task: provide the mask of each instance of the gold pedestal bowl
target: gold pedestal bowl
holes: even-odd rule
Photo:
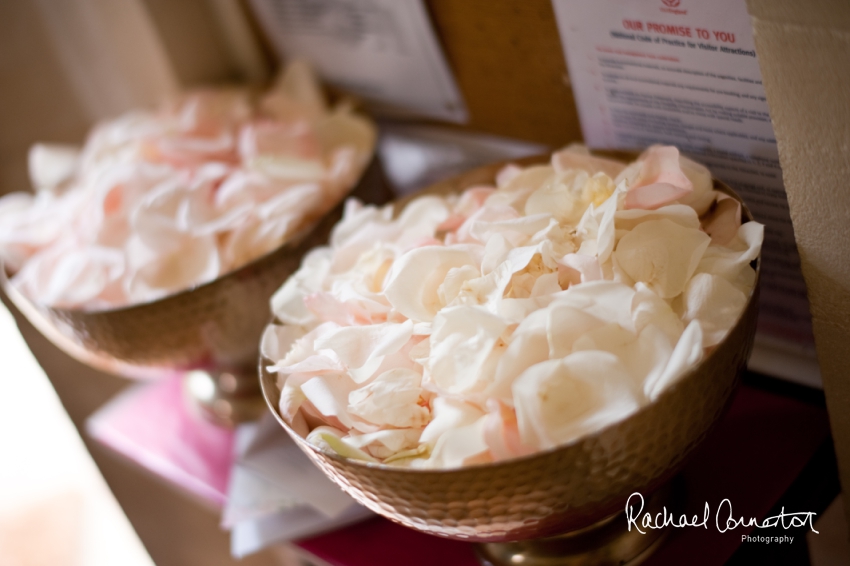
[[[653,401],[631,416],[573,443],[517,459],[447,470],[416,470],[352,460],[321,451],[294,432],[278,411],[280,394],[275,375],[266,370],[268,360],[261,360],[261,381],[264,397],[275,418],[307,455],[335,483],[369,509],[400,524],[438,537],[482,543],[476,549],[483,564],[624,564],[646,555],[658,541],[658,535],[628,533],[622,513],[630,494],[638,492],[649,498],[648,509],[668,505],[669,482],[723,414],[750,354],[756,327],[759,260],[755,287],[741,315],[724,340],[696,366]],[[502,164],[481,168],[426,189],[431,193],[455,192],[477,183],[491,183]],[[741,200],[731,189],[716,180],[715,187]],[[753,218],[743,206],[745,222]],[[540,162],[540,157],[523,163]]]
[[[343,203],[339,203],[331,212],[304,225],[300,232],[276,249],[214,280],[151,302],[113,309],[95,310],[54,308],[36,304],[11,285],[4,271],[0,268],[0,286],[9,299],[35,327],[66,353],[98,369],[128,377],[145,378],[155,377],[178,370],[188,372],[186,383],[189,395],[206,416],[224,425],[256,418],[263,410],[263,403],[256,377],[255,367],[261,335],[268,320],[269,301],[272,295],[298,266],[306,251],[326,242],[332,228],[342,215]],[[350,194],[366,202],[380,204],[389,201],[390,193],[376,158],[366,170]]]

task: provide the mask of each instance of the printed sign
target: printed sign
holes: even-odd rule
[[[283,58],[301,57],[310,61],[325,80],[363,98],[375,112],[383,114],[416,114],[454,122],[465,122],[468,118],[466,108],[430,23],[422,0],[250,0],[262,26]]]
[[[759,335],[761,341],[781,340],[812,353],[811,319],[780,168],[777,147],[767,105],[745,0],[629,0],[552,0],[587,145],[594,148],[638,149],[656,143],[672,144],[709,167],[714,175],[736,189],[744,198],[757,220],[767,225],[763,251]]]

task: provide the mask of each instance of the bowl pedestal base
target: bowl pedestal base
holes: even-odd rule
[[[670,527],[655,530],[646,528],[643,535],[634,528],[629,530],[625,512],[621,511],[584,528],[553,537],[514,542],[477,544],[474,549],[478,560],[485,566],[634,566],[642,562],[658,548],[669,533]],[[678,517],[684,498],[681,482],[673,481],[664,485],[647,498],[644,513],[649,513],[654,517],[665,509]]]
[[[184,390],[193,407],[197,409],[203,417],[217,425],[231,428],[240,423],[258,419],[266,410],[255,368],[192,370],[186,373],[184,380]]]

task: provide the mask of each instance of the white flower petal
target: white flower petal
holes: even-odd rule
[[[512,405],[513,401],[511,388],[515,379],[528,368],[538,363],[548,360],[550,356],[550,343],[548,335],[548,320],[550,313],[543,308],[532,313],[521,322],[513,333],[509,345],[501,357],[495,373],[493,385],[487,390],[488,398],[496,399]]]
[[[696,270],[704,252],[709,245],[710,239],[706,234],[696,229],[688,229],[667,219],[642,222],[619,240],[615,253],[618,264],[632,279],[645,283],[663,298],[671,298],[681,294],[687,282]]]
[[[755,273],[749,264],[758,257],[764,237],[764,226],[755,222],[747,222],[739,227],[737,236],[725,246],[709,246],[702,258],[697,268],[697,272],[715,274],[725,278],[741,290],[748,294],[753,287],[755,279]]]
[[[321,426],[314,429],[306,436],[306,440],[323,451],[332,454],[337,454],[346,458],[371,462],[378,462],[371,455],[353,445],[353,443],[347,442],[342,431],[333,427],[325,426]]]
[[[702,330],[698,321],[691,321],[683,333],[679,341],[676,345],[663,372],[657,374],[651,379],[647,379],[644,385],[644,394],[649,401],[654,401],[666,389],[676,382],[699,363],[704,355]]]
[[[432,419],[422,432],[419,442],[433,444],[446,432],[474,423],[485,415],[484,411],[472,404],[457,399],[438,397],[432,401]]]
[[[185,238],[177,249],[169,253],[158,256],[157,260],[149,263],[139,269],[129,281],[129,293],[140,300],[152,300],[185,289],[208,282],[216,278],[220,272],[220,260],[217,246],[213,236],[193,238]]]
[[[397,352],[411,339],[413,328],[413,322],[408,320],[403,323],[394,323],[390,322],[375,325],[340,327],[331,331],[324,336],[316,340],[314,346],[317,351],[324,350],[331,350],[345,366],[350,369],[362,368],[371,362],[379,364],[382,357]],[[355,379],[359,384],[364,379]],[[377,369],[377,364],[372,370]],[[364,377],[369,378],[370,374]]]
[[[351,428],[353,424],[352,418],[348,410],[348,395],[357,386],[347,375],[336,373],[311,377],[300,386],[301,392],[324,417],[333,417],[346,428]]]
[[[468,265],[478,267],[478,258],[471,248],[460,246],[449,247],[435,246],[426,246],[408,251],[395,261],[388,275],[384,292],[391,305],[401,314],[415,321],[431,321],[441,306],[438,291],[450,269]]]
[[[492,376],[486,375],[488,357],[497,349],[505,349],[500,337],[508,325],[501,318],[479,307],[469,306],[457,306],[441,310],[435,318],[430,338],[430,356],[427,365],[431,380],[442,390],[452,393],[459,393],[483,388]]]
[[[304,303],[304,298],[309,294],[317,291],[330,268],[331,262],[331,250],[327,248],[316,248],[307,254],[303,260],[301,266],[296,273],[289,277],[282,287],[274,294],[271,300],[271,309],[275,316],[285,323],[300,326],[305,326],[314,319]]]
[[[492,461],[487,444],[484,437],[487,416],[483,416],[473,423],[446,431],[439,437],[432,450],[429,459],[423,463],[425,468],[455,468],[473,464]]]
[[[575,169],[579,169],[586,172],[591,175],[601,172],[605,174],[612,179],[616,178],[626,166],[624,163],[610,159],[598,157],[591,155],[587,148],[578,144],[571,144],[571,145],[557,152],[553,153],[551,160],[552,165],[557,173],[561,173]]]
[[[357,435],[350,435],[342,439],[346,444],[363,450],[377,458],[383,459],[392,457],[399,453],[416,449],[419,445],[418,441],[421,433],[421,429],[411,429],[388,429]]]
[[[349,412],[373,424],[398,428],[423,428],[430,419],[430,411],[420,403],[422,393],[421,376],[418,372],[408,369],[393,369],[381,374],[368,384],[351,392],[348,397],[349,405]]]
[[[636,283],[635,288],[635,293],[632,305],[632,315],[636,332],[640,332],[649,325],[653,325],[659,328],[667,337],[671,346],[677,343],[684,329],[683,323],[668,303],[643,283]]]
[[[745,294],[724,278],[716,275],[702,273],[694,276],[689,282],[684,292],[683,299],[684,312],[683,320],[687,322],[694,320],[699,320],[703,333],[703,347],[709,347],[714,346],[722,340],[737,321],[746,306],[747,298]]]
[[[79,165],[81,150],[76,146],[61,144],[50,144],[38,143],[31,146],[28,155],[28,167],[30,179],[34,188],[38,191],[53,190],[66,181],[69,180]]]
[[[302,327],[287,325],[270,324],[264,331],[260,345],[260,352],[263,357],[269,360],[277,361],[285,357],[296,340],[300,339],[305,333]]]
[[[519,432],[523,444],[541,449],[566,444],[624,418],[638,409],[639,401],[631,377],[620,361],[611,353],[587,351],[574,353],[561,360],[550,360],[530,367],[514,382],[513,389]]]

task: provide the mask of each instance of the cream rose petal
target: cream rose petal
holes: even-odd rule
[[[506,260],[510,252],[514,247],[502,234],[496,233],[490,238],[486,242],[480,268],[481,275],[486,275],[490,273]]]
[[[298,433],[305,437],[309,429],[304,416],[300,410],[302,405],[307,399],[301,388],[304,383],[313,377],[307,374],[296,374],[281,379],[280,375],[278,379],[278,386],[281,390],[281,394],[278,405],[281,415],[293,428]]]
[[[356,435],[351,435],[341,438],[344,443],[364,451],[377,458],[384,459],[395,455],[399,453],[417,448],[419,444],[418,440],[422,429],[389,429]]]
[[[446,431],[438,438],[432,450],[429,459],[423,462],[423,468],[455,468],[478,463],[484,463],[493,460],[489,452],[489,448],[485,440],[485,428],[487,420],[487,416],[483,416],[473,423]]]
[[[556,359],[562,358],[572,353],[574,342],[587,332],[606,324],[603,321],[579,308],[565,304],[555,303],[549,307],[546,331],[549,357]]]
[[[327,426],[319,426],[314,429],[306,436],[306,440],[326,453],[337,454],[346,458],[371,462],[379,462],[369,454],[345,440],[345,433],[333,427]]]
[[[704,233],[696,229],[688,229],[667,219],[643,222],[621,238],[614,253],[619,266],[635,281],[644,282],[662,298],[673,298],[682,292],[687,282],[696,270],[701,259],[710,242],[710,238]]]
[[[713,193],[713,183],[710,171],[703,165],[680,155],[679,162],[682,171],[690,181],[693,187],[693,191],[678,200],[679,203],[693,208],[700,217],[707,212],[715,200],[715,196]]]
[[[462,400],[443,397],[437,397],[433,399],[431,407],[432,419],[424,429],[419,441],[433,446],[441,436],[447,432],[469,425],[481,419],[486,413],[478,407]]]
[[[666,389],[672,385],[700,362],[704,354],[702,329],[698,321],[691,321],[686,328],[674,349],[664,370],[656,375],[653,379],[647,379],[644,385],[644,394],[650,402],[655,400]]]
[[[139,300],[152,300],[168,294],[213,280],[220,272],[221,261],[214,236],[206,236],[195,238],[184,238],[177,250],[157,256],[157,259],[140,268],[128,282],[129,295]]]
[[[401,229],[401,233],[395,243],[400,250],[407,250],[417,242],[433,236],[437,227],[449,217],[449,209],[443,198],[432,196],[425,196],[412,202],[405,207],[395,222]]]
[[[523,456],[532,453],[533,449],[521,443],[516,416],[514,409],[495,399],[488,399],[487,404],[488,413],[484,423],[484,440],[494,460],[498,461]]]
[[[496,186],[499,188],[506,188],[510,182],[522,173],[524,169],[514,164],[508,164],[499,171],[496,176]]]
[[[501,358],[494,377],[494,384],[487,390],[488,397],[513,405],[511,388],[514,380],[524,371],[531,366],[549,359],[550,355],[550,344],[548,336],[548,321],[550,314],[546,309],[540,309],[531,313],[521,321],[513,333],[507,348]]]
[[[480,389],[485,386],[488,376],[484,375],[487,359],[496,348],[505,348],[499,338],[508,326],[501,318],[480,307],[470,306],[457,306],[441,310],[435,318],[430,338],[430,355],[427,366],[432,380],[441,389],[450,393],[459,393]]]
[[[661,298],[644,283],[636,283],[635,288],[635,293],[632,304],[632,314],[635,330],[640,333],[646,326],[651,324],[657,326],[667,337],[671,346],[677,343],[684,329],[683,323],[667,301]]]
[[[624,163],[610,159],[593,156],[586,147],[578,144],[570,144],[572,145],[552,154],[551,163],[557,173],[562,173],[574,169],[579,169],[584,171],[591,175],[601,172],[605,174],[612,179],[616,178],[626,166]]]
[[[514,382],[513,388],[519,432],[523,444],[540,449],[545,449],[571,442],[586,434],[590,434],[635,412],[639,406],[638,396],[629,373],[616,356],[606,352],[587,351],[574,353],[561,360],[550,360],[530,367]]]
[[[333,294],[325,292],[317,292],[303,297],[304,306],[316,317],[321,320],[331,321],[342,326],[350,326],[370,323],[371,321],[362,310],[353,305],[349,305],[337,299]]]
[[[448,305],[457,298],[465,284],[469,281],[477,279],[481,276],[481,272],[475,267],[471,265],[463,265],[465,266],[451,268],[447,273],[443,283],[439,286],[437,291],[441,304]]]
[[[348,412],[374,424],[399,428],[422,428],[430,421],[430,411],[419,403],[422,395],[421,374],[410,369],[398,368],[382,373],[365,386],[350,392],[348,399]]]
[[[479,243],[487,240],[482,240],[473,234],[472,231],[478,229],[478,225],[481,224],[488,226],[494,223],[505,222],[518,219],[522,216],[514,207],[508,204],[490,203],[488,198],[488,202],[465,220],[461,226],[455,231],[455,237],[458,242],[472,243]]]
[[[332,351],[339,360],[350,370],[374,366],[370,369],[375,370],[384,356],[397,352],[410,340],[413,330],[413,322],[408,320],[402,323],[387,322],[382,324],[359,326],[339,327],[316,340],[314,346],[317,351],[326,350]],[[371,377],[371,373],[357,375],[355,371],[351,376],[358,384]]]
[[[694,276],[689,282],[684,292],[683,299],[684,314],[682,319],[688,322],[699,319],[703,333],[703,347],[710,347],[719,343],[726,335],[741,315],[747,302],[747,297],[741,291],[721,276],[702,273]]]
[[[81,152],[79,147],[71,145],[39,143],[32,145],[28,153],[28,170],[30,179],[34,188],[38,191],[50,191],[56,189],[61,184],[70,179],[79,165]]]
[[[303,328],[297,326],[270,324],[264,331],[260,344],[260,353],[266,359],[276,361],[282,359],[291,348],[295,341],[303,337],[305,333]]]
[[[755,272],[750,266],[751,262],[758,257],[764,237],[764,226],[755,222],[747,222],[740,227],[735,238],[725,246],[709,246],[698,265],[697,272],[714,274],[725,278],[742,291],[749,293],[755,283]]]
[[[325,417],[335,417],[343,425],[349,429],[353,426],[352,418],[347,409],[348,405],[348,395],[357,386],[346,374],[336,373],[311,377],[300,386],[301,391],[307,400]]]
[[[525,204],[524,211],[526,215],[548,214],[555,217],[559,222],[574,224],[581,216],[589,203],[582,202],[580,189],[588,181],[588,175],[583,171],[574,170],[551,178],[530,194]]]
[[[593,256],[576,253],[569,253],[558,260],[559,268],[563,281],[572,284],[584,283],[590,281],[594,281],[601,280],[603,277],[598,258]]]
[[[408,251],[395,261],[388,275],[384,292],[391,305],[401,314],[415,321],[432,321],[441,306],[438,291],[450,269],[469,265],[477,267],[479,263],[478,254],[468,246],[443,247],[439,246],[426,246]]]
[[[332,251],[328,248],[316,248],[307,254],[303,260],[301,266],[296,273],[289,277],[282,287],[271,297],[271,310],[282,322],[295,325],[305,325],[310,323],[314,318],[304,303],[304,297],[320,289],[321,285],[330,269]]]
[[[622,191],[616,191],[595,211],[598,221],[598,231],[596,235],[596,254],[601,265],[606,262],[614,249],[616,241],[615,222],[615,216],[620,202]]]
[[[718,245],[727,245],[736,236],[741,225],[742,209],[740,202],[722,193],[717,193],[717,198],[716,205],[703,221],[703,229],[712,239],[712,243]]]
[[[632,377],[636,391],[642,391],[645,380],[653,380],[664,371],[673,349],[667,336],[653,324],[646,325],[638,334],[628,331],[616,324],[607,324],[589,331],[577,339],[573,345],[573,351],[603,351],[612,353],[621,361]]]
[[[317,354],[311,355],[297,362],[290,365],[279,364],[271,367],[271,369],[282,374],[302,373],[315,375],[325,373],[346,371],[335,355],[327,355]]]
[[[365,205],[354,197],[345,200],[342,219],[334,227],[331,233],[330,246],[336,249],[346,246],[351,238],[358,238],[364,228],[372,224],[386,224],[392,221],[392,207],[378,207],[371,205]]]
[[[496,233],[502,234],[513,246],[520,246],[525,244],[538,232],[548,226],[552,215],[548,213],[544,213],[512,219],[495,221],[478,221],[471,226],[470,233],[474,238],[481,242],[485,242]]]
[[[603,322],[612,322],[617,323],[624,328],[631,330],[633,326],[631,315],[631,307],[635,294],[635,290],[627,285],[612,281],[593,281],[572,287],[557,295],[550,307],[552,309],[562,305],[572,307],[598,319]]]
[[[285,367],[294,365],[316,354],[314,347],[315,341],[333,332],[339,326],[332,322],[326,322],[313,327],[301,337],[294,341],[284,355],[278,362],[275,367]]]
[[[110,248],[95,247],[83,248],[70,245],[64,248],[55,248],[56,253],[47,254],[30,261],[13,280],[19,283],[31,295],[41,297],[42,302],[62,307],[72,307],[81,303],[101,302],[101,306],[112,306],[112,303],[120,303],[121,296],[120,277],[125,267],[125,258],[122,251]],[[114,286],[113,295],[117,293],[117,297],[106,296],[106,291]]]
[[[682,170],[679,159],[679,151],[673,146],[652,146],[642,154],[639,161],[640,167],[636,180],[630,183],[626,194],[625,205],[627,209],[633,208],[652,209],[668,204],[688,195],[693,192],[693,184],[686,174]]]
[[[534,190],[540,186],[554,174],[554,168],[547,165],[538,165],[522,169],[517,175],[512,176],[504,186],[500,185],[499,189],[509,192],[516,192],[526,190]]]
[[[693,208],[679,204],[672,204],[652,210],[637,209],[623,210],[618,210],[615,214],[615,225],[618,230],[631,230],[640,224],[648,221],[665,219],[669,220],[686,228],[700,229],[700,220]]]

